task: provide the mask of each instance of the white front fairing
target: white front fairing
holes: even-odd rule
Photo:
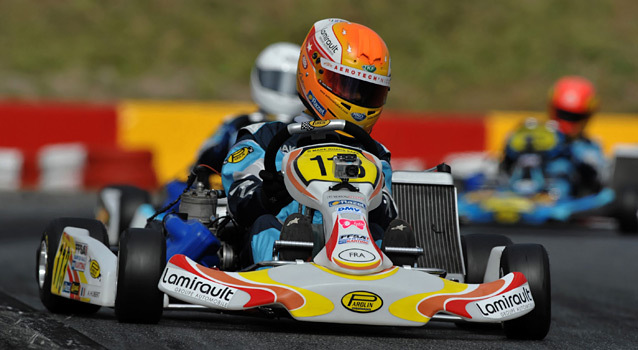
[[[513,272],[493,282],[481,284],[464,284],[437,277],[418,270],[395,267],[362,276],[340,273],[314,263],[295,264],[248,272],[226,272],[200,265],[181,254],[175,254],[168,262],[158,284],[161,291],[177,299],[211,308],[223,310],[244,310],[264,306],[281,305],[297,320],[319,322],[397,326],[420,326],[426,323],[439,312],[456,316],[471,322],[496,323],[520,317],[532,311],[535,306],[528,283],[522,273]]]
[[[287,189],[293,198],[302,204],[320,211],[323,217],[325,247],[318,253],[314,260],[317,264],[339,272],[358,275],[379,272],[392,266],[392,262],[379,249],[373,240],[370,232],[368,220],[368,211],[377,207],[381,202],[384,179],[380,160],[370,153],[358,149],[336,144],[322,144],[300,148],[284,156],[282,171]],[[343,181],[334,177],[332,157],[344,153],[357,155],[361,162],[360,177],[349,181],[350,188],[330,189]]]
[[[117,258],[111,250],[101,242],[89,236],[88,230],[74,227],[65,227],[56,252],[52,274],[51,293],[67,298],[97,305],[112,307],[115,303],[117,275]]]

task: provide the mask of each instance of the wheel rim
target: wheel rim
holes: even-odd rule
[[[46,242],[42,239],[40,246],[38,264],[38,284],[40,289],[43,288],[47,270],[48,255]]]

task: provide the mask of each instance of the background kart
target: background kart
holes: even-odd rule
[[[499,178],[498,161],[487,157],[483,154],[450,157],[450,164],[461,171],[455,173],[455,183],[466,189],[459,196],[458,204],[461,223],[525,224],[538,225],[553,222],[571,222],[589,219],[593,217],[603,217],[615,221],[620,232],[626,234],[638,234],[638,180],[633,176],[632,169],[638,168],[638,147],[627,145],[616,147],[607,178],[606,185],[600,192],[577,197],[568,196],[558,197],[543,190],[539,190],[525,195],[513,190],[509,182]]]
[[[185,219],[183,215],[203,208],[188,207],[188,211],[167,216],[160,226],[156,220],[146,228],[127,228],[118,239],[118,247],[111,246],[104,226],[97,220],[60,218],[50,223],[43,234],[37,256],[37,277],[42,303],[53,312],[93,313],[101,306],[114,307],[118,320],[125,322],[159,322],[163,308],[181,307],[184,302],[224,310],[243,310],[255,308],[266,310],[286,309],[293,318],[307,321],[406,326],[422,325],[432,319],[503,324],[507,337],[543,339],[549,330],[551,314],[549,261],[545,249],[537,244],[514,244],[502,235],[459,235],[456,195],[451,176],[443,166],[437,172],[398,172],[393,175],[393,189],[402,217],[414,225],[417,246],[378,247],[369,239],[366,210],[378,206],[383,175],[371,139],[363,142],[366,152],[333,144],[309,146],[291,152],[284,160],[284,178],[292,196],[308,206],[314,206],[324,214],[325,244],[310,263],[300,259],[278,260],[287,251],[292,257],[300,250],[316,247],[312,242],[279,240],[275,245],[274,260],[234,273],[233,246],[227,245],[224,253],[223,230],[212,219],[205,225],[201,219],[214,217],[215,208],[205,204],[210,215],[194,215],[195,219]],[[310,172],[302,166],[304,154],[326,155],[331,152],[354,155],[367,175],[357,183],[360,171],[349,181],[335,177],[331,171],[309,177]],[[281,143],[291,134],[322,131],[343,130],[359,138],[370,137],[358,127],[339,121],[291,125],[282,136],[274,137]],[[167,254],[175,245],[171,243],[176,231],[172,224],[195,235],[184,235],[199,239],[200,254]],[[280,144],[273,142],[266,155],[266,170],[274,171],[274,155]],[[414,264],[394,267],[392,262],[421,253]],[[215,192],[196,187],[197,196],[215,200]],[[358,201],[357,210],[338,210],[352,207]],[[265,266],[275,266],[265,270],[253,270]]]

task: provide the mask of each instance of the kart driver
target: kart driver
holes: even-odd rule
[[[339,19],[324,19],[315,23],[303,42],[297,68],[297,92],[307,110],[295,118],[295,122],[316,120],[341,119],[349,121],[370,132],[378,119],[385,103],[390,81],[390,58],[388,50],[382,38],[372,30],[362,25]],[[264,171],[264,157],[267,146],[276,133],[287,126],[282,121],[250,125],[239,132],[238,141],[231,149],[222,170],[222,182],[228,197],[229,209],[239,223],[249,228],[245,248],[240,254],[240,264],[244,266],[258,262],[272,260],[274,241],[281,239],[313,242],[311,224],[322,224],[321,213],[303,207],[291,198],[286,189],[281,175],[275,177]],[[385,180],[382,205],[369,213],[371,234],[375,241],[380,242],[384,235],[384,230],[396,216],[396,209],[390,195],[391,173],[389,150],[377,142],[383,165]],[[282,155],[303,144],[304,139],[294,135],[283,144],[276,157],[277,169],[281,168]],[[330,133],[331,140],[319,142],[334,142],[359,146],[356,140],[338,133]],[[385,233],[386,237],[399,236]]]
[[[530,178],[532,173],[524,169],[534,169],[529,153],[533,153],[541,157],[542,170],[544,174],[537,177],[536,184],[541,182],[540,176],[547,178],[550,183],[550,188],[559,198],[565,195],[578,196],[599,192],[602,188],[602,176],[605,160],[600,146],[583,133],[588,122],[598,107],[598,100],[593,84],[585,78],[574,76],[567,76],[558,80],[550,90],[548,108],[550,120],[546,125],[540,125],[536,122],[528,121],[508,139],[502,166],[509,176],[511,184],[526,176]]]

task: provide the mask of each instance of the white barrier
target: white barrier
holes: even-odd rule
[[[44,146],[38,153],[38,163],[40,172],[39,185],[39,189],[44,190],[83,190],[84,169],[87,156],[87,151],[85,145],[78,143],[71,143],[69,144],[56,144]]]
[[[24,163],[24,158],[20,150],[13,148],[0,148],[0,190],[7,190],[14,191],[20,189],[23,163]]]

